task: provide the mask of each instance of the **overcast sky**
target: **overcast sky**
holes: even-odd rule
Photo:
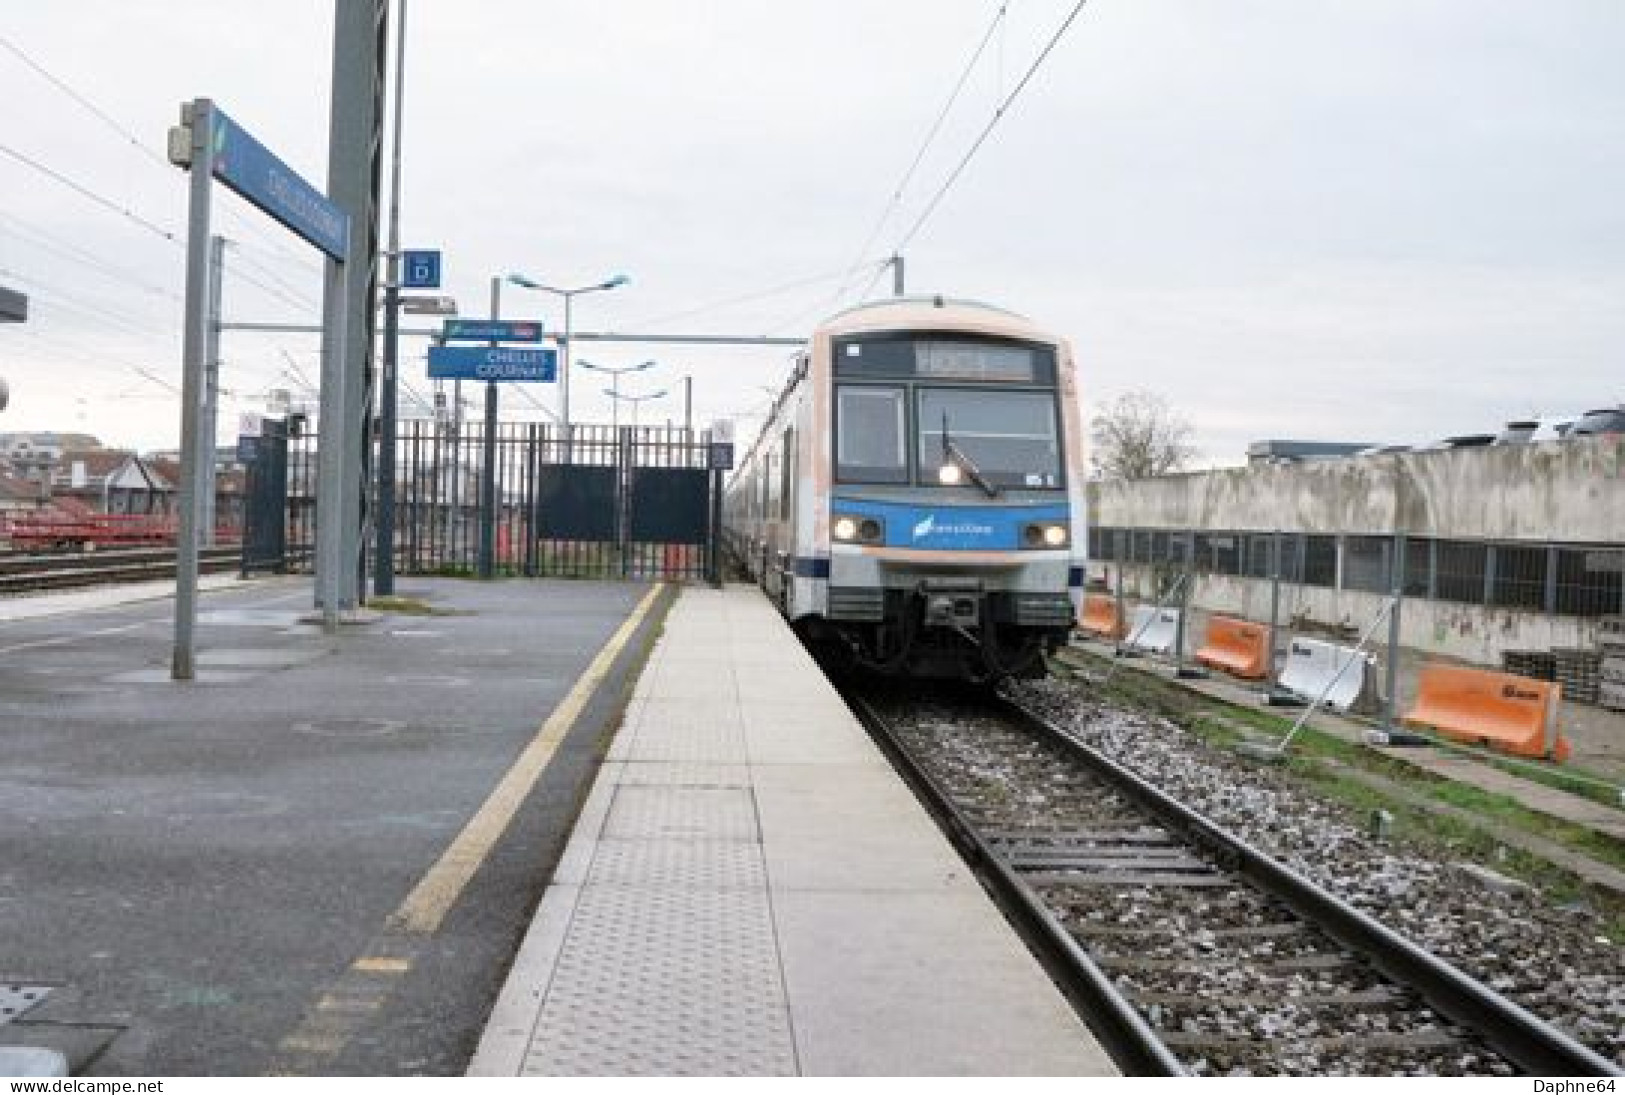
[[[985,299],[1024,313],[1074,341],[1088,412],[1130,388],[1160,392],[1194,425],[1204,462],[1236,463],[1250,439],[1417,441],[1495,428],[1508,418],[1605,406],[1625,399],[1625,11],[1617,0],[1362,0],[1092,0],[906,247],[909,290]],[[1074,6],[1073,0],[1014,0],[899,198],[898,186],[1002,5],[992,0],[672,2],[652,0],[410,0],[402,242],[445,250],[447,288],[466,315],[487,315],[490,275],[514,270],[572,287],[625,272],[631,285],[576,301],[578,331],[803,335],[822,314],[891,286],[875,267],[906,234]],[[0,0],[0,283],[31,295],[31,323],[0,328],[0,371],[13,391],[0,430],[73,429],[144,449],[177,444],[185,176],[160,158],[181,101],[207,95],[312,182],[325,184],[333,0]],[[626,393],[668,388],[675,398],[644,404],[643,419],[681,418],[682,377],[693,376],[697,421],[758,410],[784,374],[788,351],[578,344],[578,357],[613,367],[653,358],[658,367],[622,382]],[[222,190],[216,228],[232,239],[225,307],[227,321],[317,322],[320,269],[309,249]],[[239,412],[263,409],[264,393],[320,377],[314,336],[226,334],[221,440],[230,443]],[[609,419],[601,376],[577,373],[571,404],[576,419]],[[553,299],[507,288],[504,315],[560,322]],[[540,418],[555,389],[504,390],[504,417]],[[403,378],[426,394],[422,339],[403,345]]]

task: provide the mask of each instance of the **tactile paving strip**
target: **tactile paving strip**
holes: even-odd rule
[[[0,981],[0,1025],[13,1021],[41,1003],[52,991],[50,986],[35,985]]]
[[[739,786],[619,786],[548,987],[522,1070],[527,1075],[763,1076],[797,1074],[795,1051],[767,891],[766,872],[752,792]]]
[[[765,890],[661,890],[644,887],[603,885],[584,889],[525,1060],[526,1075],[794,1075],[796,1070],[792,1038]]]
[[[683,726],[649,718],[641,721],[635,726],[635,736],[624,756],[628,760],[646,762],[725,763],[743,763],[746,759],[744,735],[740,727],[730,722],[718,722],[697,726]]]
[[[766,889],[767,881],[764,861],[759,845],[735,841],[708,841],[702,842],[605,840],[599,844],[588,875],[588,886],[640,886],[721,891],[731,890]]]
[[[617,789],[602,835],[603,840],[642,840],[677,839],[759,842],[760,835],[751,791],[744,788],[649,786],[622,786]]]
[[[725,764],[648,761],[626,762],[619,775],[619,786],[676,786],[722,788],[749,788],[751,783],[749,767],[744,764]]]

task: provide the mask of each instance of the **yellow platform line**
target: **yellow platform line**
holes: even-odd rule
[[[389,919],[389,927],[415,936],[435,933],[467,884],[490,853],[547,766],[565,736],[662,592],[662,586],[653,587],[593,660],[584,674],[543,724],[531,742],[470,821]]]
[[[352,965],[353,969],[360,972],[377,973],[404,973],[410,970],[412,963],[409,959],[386,957],[364,957],[356,960]]]

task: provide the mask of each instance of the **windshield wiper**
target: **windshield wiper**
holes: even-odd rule
[[[999,488],[990,482],[970,458],[951,439],[948,414],[944,411],[942,427],[943,456],[967,474],[973,482],[991,498],[996,498],[1000,496]]]

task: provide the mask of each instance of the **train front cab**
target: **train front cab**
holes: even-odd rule
[[[798,545],[797,558],[813,557],[805,592],[814,603],[795,605],[791,613],[812,642],[838,646],[857,663],[885,672],[980,679],[1043,673],[1042,653],[1065,641],[1075,620],[1083,573],[1080,424],[1069,349],[1008,314],[988,309],[972,324],[832,331],[815,340],[811,380],[829,449],[815,458],[820,469],[830,469],[827,488],[814,491],[813,543]]]

